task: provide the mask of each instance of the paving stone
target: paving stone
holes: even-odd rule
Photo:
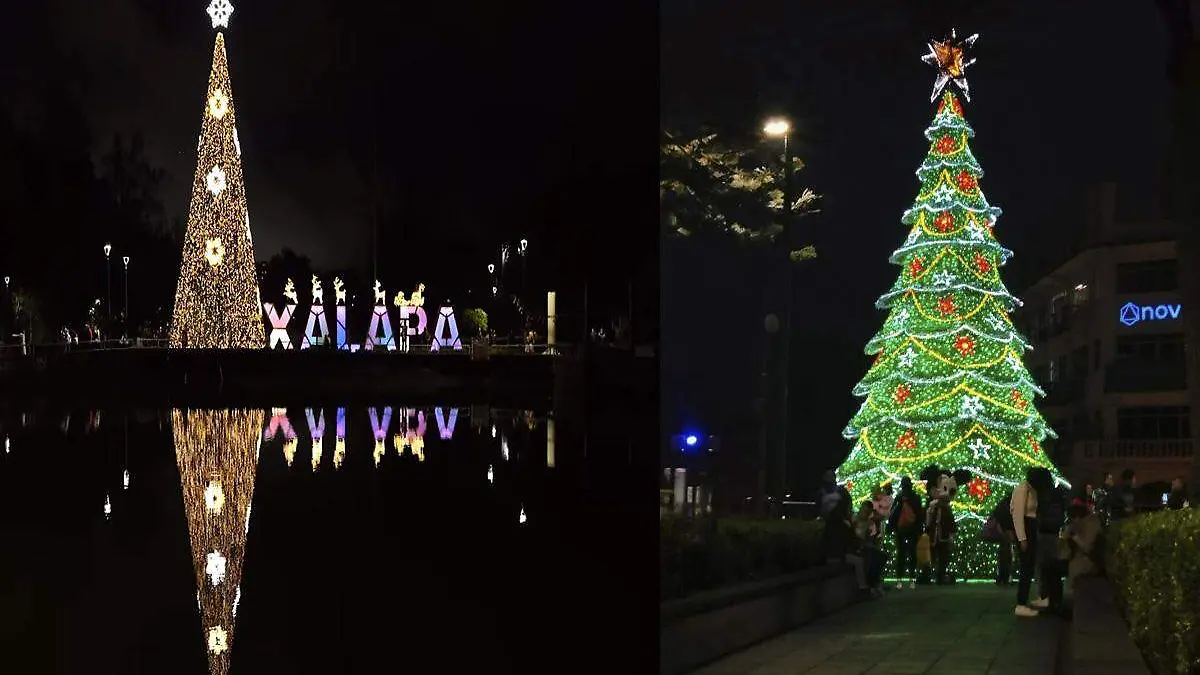
[[[966,675],[996,674],[1049,675],[1054,672],[1061,622],[1057,617],[1021,618],[1013,616],[1013,589],[973,584],[942,588],[924,588],[891,592],[883,599],[861,603],[776,638],[752,647],[697,671],[692,675],[798,675],[802,673],[827,674],[914,675],[920,673]]]

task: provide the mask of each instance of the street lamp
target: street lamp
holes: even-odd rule
[[[112,248],[111,243],[107,243],[103,246],[103,250],[106,261],[106,286],[107,292],[106,301],[106,312],[110,321],[111,319],[111,273],[110,256]]]
[[[128,293],[129,289],[129,275],[128,270],[129,268],[130,256],[127,255],[123,257],[124,271],[124,297],[126,333],[128,334],[130,322],[129,305],[129,297]]]
[[[780,240],[783,244],[783,262],[785,278],[785,303],[783,315],[780,374],[779,439],[776,461],[778,474],[778,486],[780,493],[785,490],[787,478],[787,453],[789,413],[788,403],[789,397],[791,325],[793,294],[793,272],[790,260],[790,251],[792,247],[792,184],[793,164],[791,154],[790,136],[791,126],[789,121],[783,118],[771,118],[765,124],[762,131],[769,137],[782,139],[784,168],[783,185],[783,212],[781,220],[782,230]]]

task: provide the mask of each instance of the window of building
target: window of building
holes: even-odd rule
[[[1163,334],[1131,335],[1122,335],[1117,337],[1116,354],[1118,359],[1128,360],[1150,364],[1183,365],[1186,346],[1184,333],[1165,333]]]
[[[1088,346],[1084,345],[1072,351],[1071,356],[1070,369],[1069,378],[1080,380],[1085,379],[1088,372]]]
[[[1173,440],[1190,438],[1189,406],[1140,406],[1117,408],[1117,434],[1119,439],[1154,439]]]
[[[1118,264],[1116,268],[1116,292],[1121,293],[1141,293],[1178,290],[1178,276],[1177,261],[1173,259],[1135,262]]]

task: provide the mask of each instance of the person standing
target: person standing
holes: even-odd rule
[[[1110,522],[1123,519],[1134,515],[1135,497],[1137,482],[1136,473],[1131,469],[1126,469],[1121,474],[1121,483],[1113,489],[1108,498]]]
[[[1097,514],[1088,510],[1086,504],[1077,500],[1068,507],[1069,521],[1066,532],[1071,552],[1071,556],[1067,564],[1067,588],[1073,593],[1076,578],[1104,573],[1103,555],[1104,537],[1103,527]]]
[[[1031,607],[1038,609],[1050,608],[1057,610],[1061,608],[1062,598],[1062,577],[1066,570],[1060,549],[1059,542],[1066,519],[1067,501],[1064,490],[1056,486],[1052,475],[1049,470],[1039,466],[1035,471],[1036,482],[1032,484],[1037,492],[1038,550],[1037,571],[1040,598],[1030,603]]]
[[[1172,482],[1166,505],[1168,509],[1175,510],[1180,510],[1188,507],[1189,503],[1185,484],[1182,477],[1177,476]]]
[[[887,524],[888,530],[894,537],[897,552],[896,565],[897,589],[903,588],[905,578],[909,580],[910,588],[915,588],[916,568],[916,551],[917,541],[921,533],[922,522],[920,516],[922,509],[921,499],[914,491],[911,478],[906,476],[901,480],[899,493],[894,499]]]
[[[1038,496],[1033,485],[1036,481],[1035,467],[1029,467],[1026,472],[1025,480],[1015,487],[1010,500],[1010,511],[1014,528],[1014,535],[1019,551],[1019,576],[1017,602],[1014,612],[1017,616],[1030,617],[1039,615],[1039,611],[1028,604],[1037,558],[1037,506]]]
[[[1001,585],[1009,585],[1012,574],[1013,550],[1015,539],[1013,519],[1010,504],[1014,493],[1010,492],[998,502],[990,517],[994,520],[1000,531],[1000,536],[998,554],[996,584]]]

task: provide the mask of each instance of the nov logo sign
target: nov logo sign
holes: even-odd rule
[[[1181,304],[1139,305],[1133,302],[1128,302],[1121,308],[1119,317],[1121,322],[1127,326],[1132,326],[1142,321],[1174,320],[1179,318],[1181,311]]]

